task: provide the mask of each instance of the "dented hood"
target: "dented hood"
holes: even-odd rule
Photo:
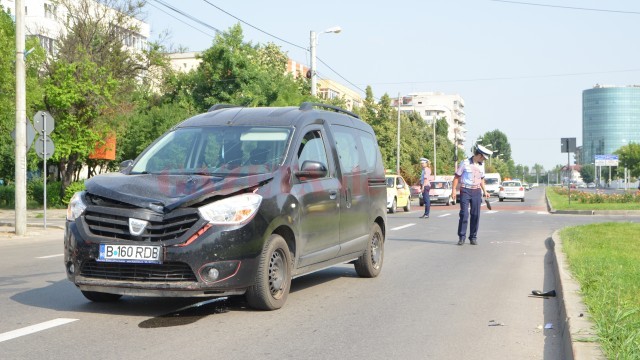
[[[109,173],[96,176],[86,181],[85,186],[88,193],[113,200],[156,211],[161,207],[163,213],[179,207],[197,203],[214,196],[223,196],[235,193],[242,190],[263,184],[273,178],[274,174],[263,174],[238,177],[220,177],[197,175],[140,174],[136,175],[127,175],[120,173]]]

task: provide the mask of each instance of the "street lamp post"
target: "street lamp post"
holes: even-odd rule
[[[437,174],[437,162],[436,143],[436,127],[437,119],[434,115],[433,122],[433,140],[434,154],[433,158],[434,166],[434,179]]]
[[[316,53],[317,41],[319,34],[324,33],[341,33],[341,27],[336,26],[327,29],[323,31],[318,34],[314,31],[310,31],[310,46],[311,66],[310,70],[311,80],[311,95],[316,97],[317,88],[316,90],[317,85],[316,62]]]

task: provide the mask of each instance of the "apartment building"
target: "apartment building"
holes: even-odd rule
[[[59,1],[45,0],[23,0],[25,28],[27,36],[37,36],[42,46],[49,54],[56,54],[56,40],[65,30],[63,23],[70,15],[65,6],[61,5]],[[150,25],[140,20],[132,18],[132,23],[138,31],[132,31],[125,29],[121,29],[121,35],[126,46],[132,49],[143,49],[147,47],[148,39],[150,35]],[[9,13],[15,15],[15,0],[0,0],[0,5]],[[98,10],[112,11],[115,15],[115,10],[106,8],[97,2],[91,1],[95,5]],[[69,3],[75,5],[84,0],[70,0]]]
[[[427,124],[431,124],[437,119],[446,118],[448,125],[448,138],[461,149],[463,149],[467,130],[464,126],[466,125],[466,117],[464,107],[464,100],[459,94],[445,94],[441,92],[417,92],[401,97],[400,112],[418,112]],[[394,102],[394,106],[398,106],[397,98]]]

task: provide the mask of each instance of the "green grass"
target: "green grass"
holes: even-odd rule
[[[556,193],[553,187],[547,187],[546,194],[554,210],[640,210],[640,203],[636,202],[614,202],[592,203],[584,203],[579,201],[579,190],[571,189],[571,201],[569,204],[569,196]]]
[[[598,339],[608,359],[640,359],[640,223],[601,223],[565,228],[560,233],[563,245],[563,250],[567,257],[570,269],[580,285],[583,298],[596,325]]]

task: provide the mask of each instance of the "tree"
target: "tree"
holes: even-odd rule
[[[623,146],[614,152],[615,154],[619,155],[619,168],[625,168],[629,169],[631,177],[640,178],[640,144],[631,142],[627,145]]]
[[[160,53],[160,47],[152,44],[148,49],[139,50],[126,46],[125,40],[138,30],[134,17],[140,13],[144,4],[134,0],[105,0],[99,4],[91,0],[61,0],[59,3],[69,15],[66,19],[64,28],[57,40],[57,53],[49,56],[45,64],[44,99],[46,108],[56,120],[56,130],[51,134],[57,148],[52,158],[58,162],[64,190],[73,180],[78,168],[83,164],[98,142],[104,139],[107,134],[119,131],[126,125],[119,121],[122,115],[134,111],[133,94],[140,88],[148,84],[147,71],[154,66],[166,67],[167,61]]]
[[[184,88],[193,95],[195,104],[200,111],[204,111],[215,104],[223,103],[247,106],[273,106],[298,105],[303,101],[311,99],[305,81],[286,73],[287,56],[275,45],[270,43],[265,46],[255,45],[244,41],[242,27],[237,23],[227,31],[217,34],[211,47],[203,52],[200,56],[202,61],[195,72],[184,80],[177,89]]]
[[[589,183],[594,182],[595,178],[595,166],[590,164],[586,164],[588,165],[583,165],[580,170],[580,174],[583,181],[587,183]]]
[[[511,153],[511,147],[506,135],[502,132],[497,129],[492,131],[485,133],[478,139],[480,143],[486,146],[491,145],[490,149],[493,150],[495,155],[502,154],[501,158],[506,161],[512,160]]]

